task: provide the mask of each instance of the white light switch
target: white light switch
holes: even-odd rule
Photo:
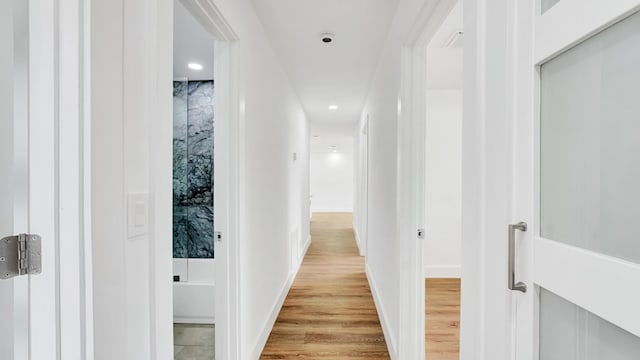
[[[134,206],[135,206],[135,227],[138,228],[146,225],[146,206],[145,202],[137,201]]]
[[[128,237],[131,238],[141,236],[147,234],[148,230],[148,193],[128,193],[128,217],[127,215],[128,222]]]

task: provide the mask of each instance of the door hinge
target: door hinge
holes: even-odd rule
[[[216,232],[214,233],[215,241],[218,242],[222,242],[222,238],[223,238],[222,232]]]
[[[41,273],[42,269],[41,252],[41,236],[30,234],[20,234],[20,235],[5,237],[0,240],[0,279],[9,279],[17,276]]]
[[[425,237],[425,229],[417,229],[417,233],[418,239],[424,239]]]

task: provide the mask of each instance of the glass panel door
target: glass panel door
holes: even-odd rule
[[[640,236],[636,230],[640,212],[640,114],[640,15],[636,13],[593,35],[541,65],[540,73],[539,184],[540,227],[534,254],[535,282],[539,287],[539,359],[544,360],[612,360],[637,359],[640,352],[640,340],[636,323],[640,318],[640,310],[623,299],[638,297],[638,290],[626,287],[621,278],[640,280]],[[553,260],[557,254],[562,254],[561,262]]]

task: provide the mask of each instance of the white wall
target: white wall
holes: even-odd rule
[[[399,308],[400,259],[399,255],[400,243],[396,237],[397,183],[397,128],[399,107],[401,70],[401,49],[416,18],[425,2],[421,0],[400,0],[375,76],[371,83],[363,112],[361,123],[369,116],[368,139],[369,144],[368,179],[368,212],[366,248],[367,254],[367,275],[371,284],[378,311],[381,316],[386,339],[392,358],[396,357],[399,332]],[[358,145],[362,142],[360,136],[356,133]],[[359,188],[360,182],[355,187]]]
[[[92,1],[91,47],[92,183],[95,349],[96,359],[169,359],[173,357],[171,322],[171,247],[172,239],[171,222],[171,103],[172,57],[171,44],[173,2],[169,0]],[[240,96],[242,100],[241,151],[240,167],[241,179],[240,298],[242,359],[256,358],[268,336],[281,299],[285,296],[292,279],[292,257],[299,258],[309,235],[308,218],[308,126],[304,112],[263,32],[249,0],[214,0],[239,37]],[[151,212],[150,234],[133,239],[126,239],[125,208],[126,193],[133,192],[150,192]],[[291,233],[298,233],[297,253],[292,254]],[[150,330],[153,326],[159,330],[154,339]],[[154,284],[155,275],[167,281]],[[293,151],[299,154],[297,162],[292,160]],[[289,190],[297,183],[299,191]]]
[[[459,277],[461,261],[461,203],[462,127],[462,90],[429,90],[427,94],[426,138],[426,239],[424,245],[424,264],[426,277]]]
[[[354,178],[354,189],[355,193],[354,200],[354,233],[361,257],[367,255],[367,237],[368,187],[368,120],[367,116],[363,114],[362,119],[356,128],[354,134],[355,144],[354,167],[355,171]]]
[[[91,158],[92,222],[94,289],[95,359],[150,359],[150,240],[148,233],[132,240],[126,237],[126,196],[129,191],[149,192],[148,176],[149,116],[147,85],[152,72],[144,68],[144,60],[148,58],[144,48],[147,19],[140,14],[144,11],[145,1],[104,1],[92,3],[91,74],[92,147]],[[171,119],[169,114],[153,121],[160,127]],[[168,234],[152,240],[166,241],[172,237]],[[128,61],[137,57],[140,65],[136,66]],[[134,27],[134,18],[138,19],[138,25]]]
[[[272,325],[279,311],[279,302],[285,297],[292,280],[292,259],[295,255],[293,236],[297,233],[305,242],[309,236],[304,223],[308,223],[309,208],[304,209],[304,201],[309,198],[303,183],[308,180],[308,125],[304,111],[271,47],[249,1],[226,0],[219,3],[220,8],[231,23],[240,38],[242,64],[240,70],[243,81],[242,87],[245,101],[244,164],[241,170],[244,186],[240,190],[243,201],[241,205],[243,210],[240,227],[243,231],[241,242],[241,262],[239,272],[241,276],[241,346],[245,358],[250,359],[258,357],[268,337]],[[302,155],[297,160],[293,160],[293,152]]]
[[[313,212],[353,212],[354,156],[351,149],[334,153],[328,150],[321,152],[312,152],[311,157],[311,190],[312,200],[311,204]]]

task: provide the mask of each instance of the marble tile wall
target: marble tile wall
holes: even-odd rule
[[[173,220],[174,258],[214,258],[213,222],[213,173],[214,169],[213,158],[214,121],[213,110],[213,81],[174,81],[173,86],[174,109],[173,124]]]

